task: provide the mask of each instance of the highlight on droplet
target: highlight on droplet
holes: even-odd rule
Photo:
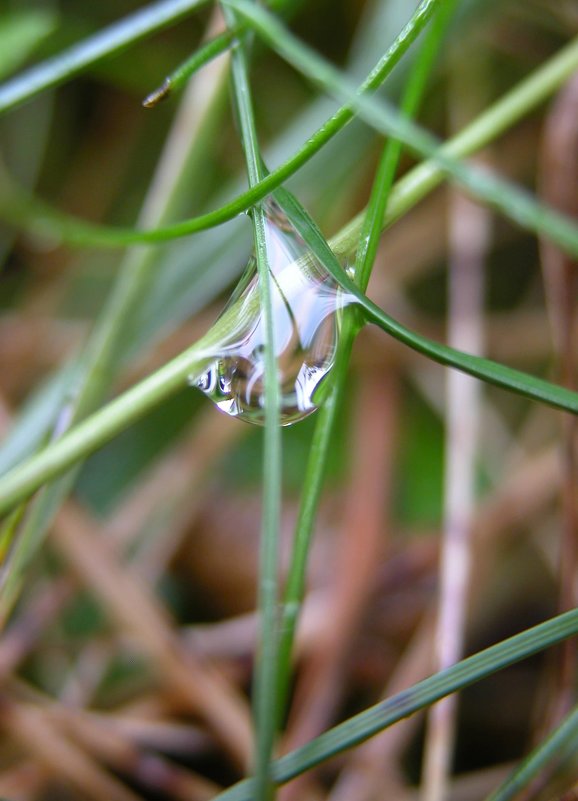
[[[282,425],[288,425],[306,417],[318,408],[320,391],[335,362],[342,310],[355,299],[342,291],[335,280],[311,252],[278,204],[268,199],[264,205],[266,214],[265,236],[271,279],[271,291],[274,320],[274,345],[281,397],[280,420]],[[201,375],[191,376],[190,382],[205,393],[223,413],[260,425],[264,424],[265,338],[264,322],[259,300],[259,290],[256,263],[252,257],[231,299],[217,321],[226,332],[214,349],[214,359]]]

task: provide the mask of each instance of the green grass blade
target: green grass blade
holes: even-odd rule
[[[179,389],[190,374],[201,370],[210,358],[216,340],[205,338],[142,382],[75,427],[59,440],[5,475],[0,482],[0,514],[4,514],[45,483],[63,472],[77,461],[92,453]],[[578,394],[549,382],[486,359],[466,354],[430,340],[406,328],[391,318],[365,296],[347,275],[311,219],[291,195],[284,190],[278,190],[276,196],[314,254],[325,266],[343,288],[352,295],[364,311],[368,319],[414,350],[446,366],[454,367],[476,377],[521,395],[573,413],[578,414]],[[224,315],[220,325],[211,330],[210,335],[218,340],[225,333],[229,318]],[[236,308],[231,307],[229,317],[234,317]]]
[[[279,715],[283,715],[286,706],[291,668],[291,656],[294,637],[305,589],[307,563],[323,481],[325,466],[338,411],[346,383],[348,362],[358,327],[358,317],[347,313],[343,322],[338,360],[330,393],[320,410],[311,445],[295,532],[292,557],[287,578],[284,599],[279,658],[278,701]],[[388,139],[375,175],[372,191],[361,232],[355,267],[355,280],[362,290],[366,289],[377,250],[385,211],[401,151],[401,144],[396,140]],[[441,6],[426,35],[410,74],[402,101],[402,110],[408,116],[415,114],[424,90],[438,48],[452,14],[454,0]]]
[[[85,347],[68,374],[67,392],[63,407],[66,419],[64,428],[70,427],[86,416],[102,402],[118,369],[123,351],[119,344],[126,332],[127,322],[148,290],[150,274],[156,262],[154,250],[139,249],[129,251],[121,263],[118,277]],[[11,569],[7,572],[6,583],[2,589],[2,613],[7,614],[20,589],[25,569],[37,551],[58,509],[74,483],[77,472],[73,471],[52,486],[45,487],[28,509],[11,556]],[[171,153],[173,165],[178,161],[180,169],[172,171],[169,179],[162,182],[162,189],[158,191],[158,182],[153,182],[141,214],[148,221],[163,221],[179,201],[184,179],[190,177],[199,161],[198,149],[208,146],[207,140],[192,137]],[[180,385],[168,371],[168,386],[175,393],[187,379],[182,377]],[[134,410],[138,417],[146,412],[146,403],[142,407],[136,399]],[[162,158],[157,172],[166,175],[166,161]],[[199,359],[198,351],[193,348],[190,356],[192,363]],[[64,430],[59,422],[51,421],[49,427]],[[152,390],[151,400],[155,393],[154,385],[149,385]],[[48,445],[48,450],[61,441]],[[60,409],[60,420],[64,419]],[[75,465],[76,459],[68,464]]]
[[[280,630],[277,688],[277,721],[280,728],[286,708],[291,674],[291,660],[294,638],[303,600],[306,573],[311,541],[320,498],[322,491],[328,452],[334,431],[341,396],[338,392],[332,391],[318,413],[318,417],[312,439],[303,482],[303,488],[297,521],[291,561],[286,581]]]
[[[112,54],[179,20],[206,4],[209,0],[160,0],[162,1],[144,8],[111,25],[54,57],[39,64],[0,86],[0,114],[18,105],[45,90],[61,83],[101,58]]]
[[[549,382],[487,359],[463,353],[447,346],[432,341],[408,329],[390,317],[364,295],[342,268],[320,231],[307,213],[291,194],[280,188],[275,195],[313,253],[325,266],[341,286],[355,298],[364,311],[368,319],[404,344],[443,365],[454,367],[487,382],[548,405],[578,414],[578,394]]]
[[[153,108],[160,102],[182,89],[192,75],[231,47],[235,39],[239,38],[246,26],[237,25],[233,28],[229,28],[225,31],[211,38],[167,76],[161,85],[150,93],[143,101],[143,107]],[[268,5],[279,11],[283,11],[285,6],[288,5],[288,0],[278,0]]]
[[[578,610],[572,610],[527,630],[463,660],[455,665],[428,678],[354,716],[273,763],[273,775],[276,782],[282,784],[333,757],[355,746],[392,725],[439,700],[505,668],[578,634]],[[252,801],[253,785],[251,780],[246,780],[218,795],[214,801]]]
[[[263,466],[263,506],[260,549],[259,606],[261,626],[260,641],[254,679],[253,702],[256,732],[255,765],[255,801],[267,801],[274,797],[270,768],[276,732],[276,698],[278,645],[277,612],[279,595],[278,580],[282,469],[281,455],[280,392],[275,346],[275,323],[273,315],[271,273],[266,241],[266,220],[264,208],[258,204],[252,211],[256,260],[259,279],[259,296],[265,334],[265,385],[264,389],[265,415]],[[262,179],[265,171],[259,148],[253,111],[244,39],[232,50],[232,67],[233,85],[250,187]],[[229,10],[225,10],[226,21],[231,28],[237,20]]]
[[[142,105],[148,108],[153,108],[161,101],[166,99],[175,92],[180,90],[194,73],[231,47],[237,32],[232,30],[228,30],[212,38],[203,45],[192,55],[176,68],[171,74],[166,77],[161,86],[151,92],[143,101]]]
[[[51,11],[31,10],[22,12],[11,12],[5,11],[3,17],[0,21],[0,79],[2,79],[24,62],[43,40],[53,32],[57,24],[56,16]]]
[[[58,238],[70,245],[110,248],[122,247],[132,244],[156,244],[220,225],[234,218],[268,195],[315,155],[352,118],[348,106],[344,106],[311,137],[301,149],[252,188],[215,210],[181,222],[145,230],[96,225],[56,210],[48,204],[32,197],[6,175],[2,175],[0,199],[0,217],[17,227]],[[443,145],[442,152],[454,158],[470,155],[490,143],[538,106],[578,69],[578,39],[576,39],[487,109],[461,132]],[[405,213],[442,182],[445,172],[432,160],[419,164],[393,187],[383,227],[388,225]],[[364,213],[362,211],[332,241],[333,249],[342,254],[352,254],[356,249]],[[413,40],[409,35],[400,35],[389,51],[398,61]],[[417,26],[412,30],[414,38],[422,27]]]
[[[575,708],[562,722],[524,761],[505,782],[488,797],[485,801],[512,801],[546,767],[555,760],[562,760],[574,752],[578,743],[578,708]]]
[[[420,156],[433,159],[440,169],[461,186],[523,227],[550,239],[571,255],[578,256],[578,227],[570,219],[538,202],[525,192],[481,168],[468,165],[447,154],[434,137],[405,118],[384,102],[358,93],[356,87],[339,71],[292,35],[277,19],[260,7],[254,7],[243,0],[226,0],[227,4],[236,9],[249,21],[258,34],[284,58],[309,79],[343,101],[350,103],[364,120],[381,133],[400,139],[407,147]]]
[[[348,105],[340,109],[308,139],[306,143],[297,153],[244,193],[231,202],[214,211],[183,222],[144,231],[93,225],[72,216],[57,211],[46,204],[32,198],[5,175],[2,177],[3,191],[0,197],[0,215],[7,221],[17,225],[26,225],[27,221],[34,220],[32,230],[58,237],[69,244],[84,246],[118,247],[140,243],[159,243],[222,224],[242,213],[264,198],[308,161],[354,117]],[[415,13],[384,55],[375,66],[361,86],[360,91],[370,91],[378,88],[396,66],[428,22],[441,0],[422,0]]]
[[[367,288],[378,247],[384,219],[403,145],[400,140],[389,138],[386,143],[376,172],[368,205],[365,212],[359,238],[354,271],[355,281],[364,293]],[[430,29],[426,35],[408,79],[403,95],[400,107],[402,114],[408,118],[414,117],[421,101],[435,59],[438,53],[440,43],[452,18],[457,0],[446,0],[432,21]]]

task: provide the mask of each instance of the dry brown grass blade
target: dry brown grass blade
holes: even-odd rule
[[[96,756],[112,768],[131,778],[135,782],[151,791],[161,793],[178,801],[206,801],[218,794],[221,788],[189,771],[174,764],[160,756],[140,749],[115,726],[114,715],[97,715],[80,710],[74,710],[58,704],[50,704],[44,711],[51,725],[84,747],[86,751]]]
[[[165,570],[178,549],[197,515],[203,496],[203,490],[211,475],[211,470],[218,461],[237,441],[248,433],[248,427],[239,426],[236,421],[217,414],[212,407],[207,407],[198,417],[190,434],[184,435],[178,444],[165,459],[161,460],[150,473],[135,489],[115,512],[114,516],[105,525],[105,534],[117,547],[126,548],[135,545],[139,534],[152,520],[161,518],[163,522],[162,534],[147,543],[146,547],[138,549],[131,563],[132,569],[153,584]],[[164,510],[165,514],[161,517],[159,513]]]
[[[55,528],[53,542],[75,572],[91,591],[95,593],[109,613],[111,621],[123,631],[135,637],[153,662],[160,682],[169,693],[180,699],[187,709],[200,715],[208,724],[238,764],[245,766],[249,763],[252,745],[251,728],[247,706],[240,694],[209,666],[201,665],[191,653],[185,652],[166,615],[152,594],[139,578],[121,565],[115,552],[103,538],[92,520],[78,506],[68,504],[59,517]]]
[[[570,216],[578,217],[578,88],[578,75],[575,75],[559,94],[546,120],[541,158],[541,191],[546,202]],[[542,264],[554,343],[558,364],[558,380],[569,388],[575,389],[577,385],[578,326],[577,302],[578,298],[578,264],[546,239],[541,244]],[[563,527],[560,551],[560,612],[575,607],[578,603],[578,427],[573,416],[563,415],[563,463],[564,475],[562,488]],[[578,661],[577,642],[570,640],[562,646],[556,710],[552,713],[555,721],[570,709],[575,696],[574,678]]]
[[[62,609],[74,593],[75,587],[73,582],[64,578],[55,582],[45,584],[39,588],[29,600],[4,633],[0,641],[0,682],[4,681],[30,653],[36,646],[47,626]]]
[[[42,765],[53,775],[71,785],[80,793],[82,798],[98,801],[139,801],[139,797],[106,772],[82,749],[61,734],[49,722],[42,710],[32,705],[10,701],[3,697],[2,702],[2,716],[3,724],[13,738],[19,741],[26,754],[34,754]]]
[[[435,643],[435,670],[442,670],[459,661],[463,654],[471,566],[478,439],[481,406],[480,383],[457,371],[447,371],[446,431],[446,464],[444,482],[444,512],[438,608]],[[452,189],[449,203],[448,345],[482,356],[483,348],[484,267],[491,242],[490,211]],[[447,795],[453,759],[458,696],[453,695],[435,704],[428,714],[423,769],[423,801],[444,801]],[[458,130],[484,106],[486,87],[484,61],[475,52],[467,67],[453,72],[450,93],[452,128]]]
[[[116,708],[113,714],[82,710],[83,715],[106,729],[141,748],[168,752],[197,753],[205,751],[212,743],[211,738],[198,727],[191,724],[167,720],[169,710],[165,710],[157,704],[157,708],[147,710],[130,708]]]
[[[0,796],[13,801],[33,801],[38,798],[41,789],[46,779],[46,772],[36,761],[32,761],[28,759],[14,765],[0,773]]]

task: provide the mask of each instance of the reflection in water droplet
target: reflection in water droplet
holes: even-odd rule
[[[272,280],[271,287],[274,322],[274,344],[281,395],[281,424],[285,425],[301,420],[316,409],[315,395],[334,364],[340,320],[340,311],[354,299],[342,291],[328,272],[311,253],[300,236],[276,203],[266,201],[266,245]],[[191,383],[199,388],[225,413],[256,424],[264,424],[265,329],[259,301],[259,291],[256,264],[252,257],[246,271],[220,319],[220,323],[227,333],[215,348],[215,359],[202,375],[191,377]]]

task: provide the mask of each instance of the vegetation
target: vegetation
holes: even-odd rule
[[[570,801],[578,795],[576,684],[578,484],[576,445],[576,132],[578,20],[572,2],[444,0],[315,3],[167,0],[139,8],[107,1],[91,9],[74,2],[27,4],[14,0],[0,22],[1,183],[0,491],[3,565],[0,588],[3,732],[0,795],[10,799],[179,799],[422,799]],[[332,371],[314,391],[316,414],[282,428],[285,398],[270,232],[274,225],[307,250],[288,265],[292,275],[316,265],[338,338]],[[256,360],[258,428],[220,414],[193,385],[252,320],[264,341]],[[218,315],[254,248],[257,278]],[[288,312],[304,328],[315,313],[308,300]]]

